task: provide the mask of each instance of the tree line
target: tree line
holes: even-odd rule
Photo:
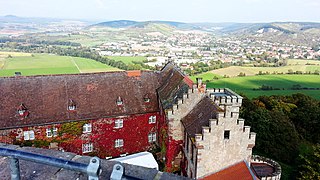
[[[80,47],[81,45],[82,44],[73,42],[67,41],[55,41],[39,40],[31,39],[17,38],[13,38],[4,37],[0,38],[0,43],[10,43],[14,44],[21,43],[35,44],[50,45],[58,45],[67,46]]]
[[[320,101],[312,98],[303,94],[295,94],[290,96],[261,96],[251,100],[245,97],[241,111],[241,117],[245,118],[247,124],[251,126],[253,132],[257,133],[256,145],[254,149],[254,152],[271,158],[283,164],[282,172],[283,179],[320,179],[320,144]]]

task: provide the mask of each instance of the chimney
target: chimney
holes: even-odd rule
[[[197,88],[201,88],[202,86],[202,78],[196,78],[197,86]]]

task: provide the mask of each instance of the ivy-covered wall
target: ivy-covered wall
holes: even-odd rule
[[[157,140],[158,142],[159,133],[158,128],[163,122],[165,118],[158,112],[152,113],[117,117],[111,118],[103,118],[95,120],[91,120],[71,122],[66,123],[41,126],[27,127],[8,130],[0,130],[0,142],[4,143],[15,144],[23,146],[32,146],[42,148],[54,148],[71,152],[82,154],[82,144],[89,143],[93,143],[93,152],[87,153],[85,155],[95,155],[104,158],[109,156],[116,157],[122,154],[126,153],[130,154],[143,151],[149,150],[153,147],[154,143],[148,143],[148,134],[151,132],[157,132]],[[32,131],[34,132],[35,140],[24,140],[23,133],[25,131]],[[47,128],[51,129],[56,128],[58,129],[57,136],[53,137],[48,137],[46,132]],[[83,125],[87,123],[92,123],[92,133],[83,133]],[[115,120],[123,118],[123,128],[115,128]],[[115,148],[115,139],[124,139],[123,147]],[[149,124],[149,116],[156,116],[156,123]]]

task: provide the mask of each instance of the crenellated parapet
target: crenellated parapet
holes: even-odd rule
[[[202,177],[209,173],[218,171],[232,163],[236,163],[237,161],[246,160],[250,162],[250,158],[252,153],[252,149],[255,144],[256,133],[250,131],[250,126],[244,126],[244,119],[239,119],[233,123],[229,122],[227,118],[223,117],[221,118],[217,117],[216,119],[209,119],[209,126],[203,126],[201,133],[195,134],[195,146],[198,150],[197,159],[197,178]]]
[[[255,142],[256,134],[250,131],[250,126],[245,126],[244,119],[239,118],[239,112],[242,102],[242,97],[228,89],[206,89],[206,96],[210,98],[213,106],[216,106],[215,113],[205,117],[207,122],[205,123],[202,117],[198,118],[202,113],[200,109],[197,108],[199,116],[197,114],[192,114],[183,119],[190,118],[195,118],[192,120],[188,119],[183,121],[185,124],[188,136],[194,137],[193,142],[197,152],[196,157],[196,178],[202,177],[210,173],[218,171],[232,164],[245,160],[249,162]],[[196,131],[193,130],[192,126],[198,126],[200,129]],[[199,127],[199,122],[203,125]],[[194,122],[193,125],[189,122]],[[195,135],[191,132],[196,132]]]
[[[184,161],[189,165],[186,170],[188,176],[194,178],[201,178],[211,173],[216,172],[230,165],[245,160],[249,163],[252,153],[252,149],[255,144],[256,133],[250,131],[250,126],[245,126],[244,119],[239,118],[239,113],[243,98],[229,89],[225,88],[221,88],[207,89],[200,79],[197,79],[197,84],[194,84],[191,89],[175,102],[171,109],[166,110],[168,122],[168,136],[174,141],[181,141],[185,157]]]
[[[240,96],[231,90],[227,88],[213,88],[211,89],[207,89],[206,91],[210,98],[214,100],[214,102],[220,105],[226,105],[239,106],[239,108],[242,104],[243,97]]]
[[[204,93],[200,92],[197,88],[193,88],[188,90],[188,93],[183,94],[183,97],[180,99],[178,99],[177,103],[173,105],[172,109],[167,110],[167,118],[169,122],[169,136],[170,136],[175,140],[183,140],[183,131],[181,121],[181,119],[187,115],[199,102],[205,95]]]
[[[281,178],[281,171],[282,173],[281,167],[279,163],[269,158],[264,157],[257,155],[253,155],[251,158],[251,166],[253,170],[261,180],[280,180]]]

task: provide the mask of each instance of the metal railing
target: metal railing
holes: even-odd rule
[[[10,163],[11,179],[14,180],[20,180],[20,174],[19,159],[43,164],[56,167],[79,172],[86,173],[88,176],[88,180],[97,180],[100,178],[98,177],[101,172],[100,163],[100,159],[97,157],[92,157],[90,160],[89,164],[85,164],[54,157],[46,156],[27,152],[11,149],[5,148],[1,148],[0,146],[0,156],[10,157]]]

